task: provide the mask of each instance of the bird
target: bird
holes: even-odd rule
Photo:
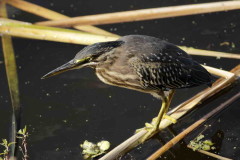
[[[155,133],[158,131],[161,120],[165,117],[169,117],[166,114],[172,99],[174,93],[176,89],[188,88],[203,85],[211,86],[212,82],[212,75],[189,55],[184,51],[175,45],[164,40],[155,37],[144,35],[128,35],[119,38],[115,41],[101,42],[87,46],[77,53],[73,59],[43,76],[43,79],[56,75],[69,70],[78,69],[85,67],[90,67],[94,69],[97,76],[101,81],[107,84],[134,90],[153,95],[156,98],[161,99],[161,108],[151,127],[144,127],[148,132],[141,138],[140,142],[142,143],[151,137]]]

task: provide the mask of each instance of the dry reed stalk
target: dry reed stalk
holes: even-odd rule
[[[200,103],[214,95],[222,90],[228,86],[235,81],[236,77],[235,78],[235,74],[210,67],[207,69],[217,75],[221,75],[221,77],[225,77],[221,78],[215,82],[214,82],[212,87],[204,90],[185,102],[181,104],[168,113],[168,115],[169,115],[175,119],[179,119],[180,118],[195,107]],[[120,155],[131,149],[139,144],[138,140],[142,137],[140,136],[143,135],[147,132],[146,130],[142,130],[136,134],[131,137],[127,140],[129,143],[124,142],[119,145],[112,150],[100,159],[101,160],[110,160],[114,159]],[[164,129],[172,124],[172,122],[166,119],[162,119],[160,126],[160,130]],[[238,73],[240,72],[240,65],[236,66],[231,72]],[[128,141],[130,139],[133,141]],[[227,78],[226,80],[225,78],[226,76]],[[136,137],[138,138],[133,138]]]
[[[232,77],[234,74],[228,71],[226,71],[212,67],[204,65],[201,65],[206,69],[208,69],[206,70],[212,74],[216,75],[217,76],[227,78],[225,79]]]
[[[42,27],[44,26],[33,25],[30,23],[19,21],[12,20],[8,19],[1,19],[0,17],[0,33],[13,36],[25,38],[28,38],[44,40],[48,40],[60,42],[79,44],[89,45],[94,43],[106,41],[113,41],[118,39],[117,37],[107,36],[97,35],[85,33],[78,31],[73,30],[56,28],[52,27]],[[189,47],[183,47],[181,46],[183,50],[184,50],[190,54],[197,55],[201,55],[212,56],[230,58],[239,58],[240,56],[236,54],[226,53],[196,49]]]
[[[7,0],[6,2],[12,6],[22,10],[39,16],[47,19],[54,20],[58,20],[62,19],[71,18],[69,17],[51,10],[37,5],[26,1],[18,0]],[[72,26],[76,29],[91,33],[98,34],[102,35],[119,37],[117,35],[104,30],[93,26],[87,25],[80,25],[82,26],[76,25],[78,26]]]
[[[196,49],[191,47],[181,46],[177,46],[179,47],[188,53],[188,54],[202,56],[211,56],[221,58],[219,57],[226,58],[240,59],[240,54],[224,53],[225,52],[212,51],[206,50]]]
[[[195,150],[198,152],[206,155],[217,159],[220,160],[233,160],[228,158],[212,153],[207,151],[201,150]],[[188,148],[193,149],[191,146],[187,146]]]
[[[238,1],[225,1],[221,2],[214,2],[210,3],[194,4],[177,6],[165,7],[147,9],[143,9],[130,11],[126,11],[111,13],[93,15],[76,17],[67,19],[51,21],[39,22],[38,24],[49,26],[62,26],[86,25],[95,25],[125,22],[137,21],[144,20],[148,20],[162,18],[181,16],[199,14],[213,12],[224,11],[231,10],[240,9],[240,2]]]
[[[71,18],[69,17],[51,10],[32,3],[26,1],[18,0],[7,0],[6,2],[11,5],[15,7],[30,13],[43,17],[47,19],[54,20],[58,20],[62,19]],[[233,58],[240,59],[240,55],[237,54],[225,53],[213,51],[203,50],[195,49],[191,47],[180,46],[178,46],[184,50],[188,53],[194,55],[209,56],[220,57],[229,58]],[[93,26],[85,26],[79,25],[77,26],[72,26],[76,29],[84,31],[91,33],[109,36],[120,37],[120,36],[101,29]]]
[[[116,40],[116,37],[105,36],[93,34],[88,33],[74,30],[58,28],[41,26],[29,24],[30,23],[24,23],[13,20],[5,19],[0,19],[0,33],[7,35],[19,37],[29,38],[33,39],[48,40],[53,41],[70,43],[79,44],[89,45],[97,42],[110,41]]]
[[[195,129],[211,117],[215,115],[227,107],[236,100],[240,97],[240,92],[225,102],[221,104],[221,105],[214,109],[210,112],[204,116],[199,120],[197,121],[193,124],[187,128],[182,132],[168,142],[158,150],[149,157],[148,156],[147,160],[156,160],[158,158],[164,153],[172,147],[186,136]]]
[[[7,0],[6,2],[11,5],[15,7],[30,13],[43,17],[47,19],[54,20],[58,20],[62,19],[71,18],[69,17],[51,10],[37,5],[26,1],[18,0]],[[240,55],[237,54],[225,53],[213,51],[203,50],[195,49],[191,47],[180,46],[178,46],[184,50],[188,53],[193,55],[210,56],[228,58],[233,58],[240,59]],[[79,25],[77,26],[72,26],[76,29],[84,31],[91,33],[109,36],[120,37],[120,36],[101,29],[93,26],[85,26]]]

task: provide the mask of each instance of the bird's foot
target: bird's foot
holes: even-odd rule
[[[159,125],[158,126],[156,119],[158,118],[157,117],[153,118],[151,123],[145,123],[145,127],[143,128],[138,129],[134,132],[137,133],[143,130],[145,130],[148,132],[138,141],[141,143],[145,142],[146,140],[150,138],[158,131]]]
[[[137,129],[136,132],[137,133],[143,130],[147,130],[147,133],[138,141],[141,143],[145,142],[146,140],[150,138],[157,132],[158,132],[159,129],[160,131],[160,124],[158,124],[157,119],[157,117],[156,117],[154,118],[153,118],[151,123],[145,123],[145,127],[143,128]],[[175,124],[177,121],[176,119],[172,117],[165,114],[163,117],[164,119],[168,119],[169,120],[173,123]]]
[[[177,123],[177,120],[174,118],[166,114],[164,114],[163,119],[167,119],[173,123],[173,124]]]
[[[142,130],[146,130],[148,132],[138,141],[141,143],[145,142],[145,141],[153,136],[158,130],[158,126],[151,123],[145,123],[145,127],[140,129],[138,129],[137,128],[136,133]]]

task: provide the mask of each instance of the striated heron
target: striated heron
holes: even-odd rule
[[[159,113],[151,127],[147,129],[148,133],[141,139],[141,143],[150,137],[157,131],[161,121],[167,112],[169,106],[175,89],[187,88],[205,84],[211,85],[211,76],[200,64],[195,61],[185,52],[176,46],[172,44],[154,37],[142,35],[127,35],[115,41],[96,43],[86,47],[76,54],[75,58],[42,77],[45,78],[61,73],[68,70],[77,69],[84,67],[91,67],[95,69],[96,74],[100,80],[107,84],[126,88],[135,90],[146,93],[150,93],[155,97],[162,100],[162,105]]]

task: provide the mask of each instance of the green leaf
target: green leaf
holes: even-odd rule
[[[2,145],[7,146],[8,142],[7,143],[7,139],[2,139]]]
[[[17,133],[19,134],[23,134],[23,132],[21,128]]]
[[[18,136],[15,138],[22,139],[24,138],[20,136]]]
[[[26,124],[23,130],[23,134],[25,135],[27,131],[27,127]]]
[[[15,142],[10,142],[8,145],[8,147],[12,145],[13,144],[17,143]]]
[[[214,143],[213,142],[209,140],[205,140],[204,142],[203,140],[203,143],[210,146],[214,145]]]
[[[196,142],[197,142],[203,139],[204,137],[205,136],[201,134],[196,138]]]
[[[212,148],[208,145],[203,145],[201,148],[203,150],[208,151]]]

